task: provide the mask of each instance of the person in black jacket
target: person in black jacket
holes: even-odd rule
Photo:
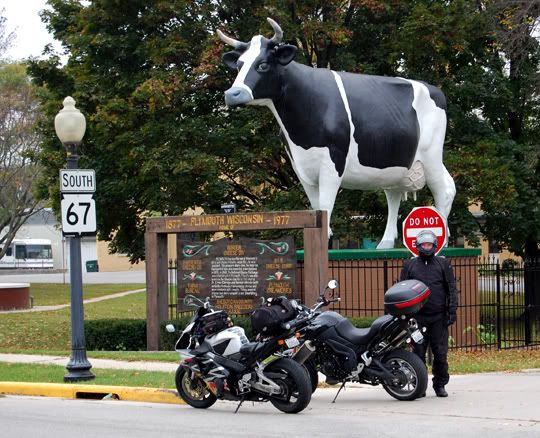
[[[422,230],[417,236],[415,243],[420,256],[405,261],[399,280],[416,279],[425,283],[430,288],[431,293],[427,302],[421,310],[415,316],[420,326],[426,327],[424,344],[414,344],[414,352],[426,363],[426,347],[430,346],[433,353],[433,388],[438,397],[448,397],[445,387],[449,380],[447,353],[448,353],[448,327],[455,323],[458,303],[458,293],[452,268],[447,258],[435,256],[437,245],[437,238],[431,230]]]

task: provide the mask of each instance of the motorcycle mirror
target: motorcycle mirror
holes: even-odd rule
[[[338,281],[334,279],[333,279],[329,281],[327,285],[328,288],[334,290],[332,289],[336,289],[339,285]]]
[[[167,324],[166,327],[167,332],[172,333],[174,333],[176,330],[174,325],[172,324]]]

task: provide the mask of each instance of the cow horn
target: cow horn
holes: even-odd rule
[[[224,34],[218,29],[217,28],[217,33],[220,39],[227,44],[230,45],[236,49],[244,49],[246,48],[248,44],[234,39]]]
[[[282,41],[283,36],[283,32],[281,28],[278,23],[273,20],[273,19],[268,17],[267,20],[268,22],[272,27],[274,31],[274,35],[271,39],[272,42],[277,45],[281,43]]]

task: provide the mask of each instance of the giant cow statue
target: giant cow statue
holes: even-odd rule
[[[388,217],[384,235],[377,249],[393,248],[397,234],[397,218],[401,198],[409,192],[416,192],[427,183],[434,197],[436,209],[446,218],[450,212],[455,193],[455,185],[442,160],[446,123],[446,100],[442,92],[436,87],[417,81],[399,78],[354,74],[310,67],[293,61],[297,47],[281,43],[283,32],[273,19],[267,18],[275,33],[271,40],[259,35],[246,42],[235,40],[218,31],[219,38],[236,49],[223,55],[224,64],[239,72],[232,86],[225,93],[225,103],[230,106],[245,104],[268,106],[277,120],[286,140],[288,155],[313,209],[327,209],[329,222],[339,188],[371,190],[384,189],[388,204]]]

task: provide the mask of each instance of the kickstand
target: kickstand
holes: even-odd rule
[[[246,398],[242,397],[239,404],[238,405],[234,413],[236,414],[243,403],[245,399]]]
[[[339,394],[344,387],[345,387],[346,381],[343,381],[343,382],[336,395],[332,402],[332,403],[336,403],[335,402]]]

